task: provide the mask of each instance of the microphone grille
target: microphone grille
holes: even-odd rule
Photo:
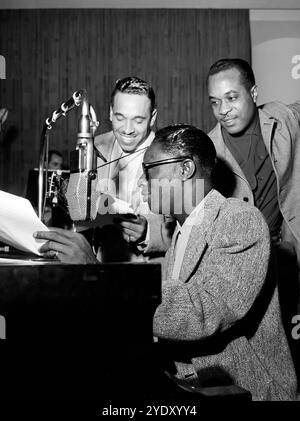
[[[88,186],[89,180],[88,175],[88,171],[83,172],[75,173],[70,174],[70,178],[66,195],[67,200],[70,214],[71,218],[74,222],[79,221],[85,221],[89,219],[94,220],[97,215],[97,200],[101,193],[96,191],[97,178],[91,181],[91,204],[90,219],[87,211]]]

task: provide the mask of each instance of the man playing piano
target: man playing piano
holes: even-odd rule
[[[216,190],[212,188],[211,176],[216,160],[216,151],[210,138],[198,128],[186,125],[176,125],[159,130],[145,154],[143,163],[144,177],[140,182],[143,196],[153,212],[173,215],[177,222],[177,228],[173,234],[172,243],[166,255],[163,267],[162,300],[155,313],[153,324],[154,335],[163,343],[168,358],[175,363],[176,373],[169,374],[190,386],[206,386],[206,382],[218,384],[234,384],[250,391],[254,400],[294,400],[296,395],[296,376],[281,319],[276,278],[268,275],[270,252],[270,239],[268,227],[260,211],[253,206],[233,198],[226,199]],[[40,250],[51,256],[54,250],[68,247],[81,263],[97,263],[89,246],[80,234],[55,232],[36,233],[36,237],[49,240]]]

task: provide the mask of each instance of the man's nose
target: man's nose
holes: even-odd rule
[[[229,111],[231,111],[232,108],[228,101],[224,100],[222,101],[221,101],[219,109],[219,113],[222,115],[226,115]]]
[[[124,133],[129,134],[131,134],[134,130],[132,121],[128,119],[129,120],[125,120],[125,123],[123,128],[124,132]]]

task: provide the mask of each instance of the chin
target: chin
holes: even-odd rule
[[[233,135],[237,135],[241,133],[244,129],[241,128],[237,126],[233,126],[227,127],[225,125],[224,129],[230,134]]]
[[[139,144],[140,143],[128,144],[124,144],[123,142],[119,142],[119,144],[121,148],[123,151],[128,153],[133,152],[138,148]]]
[[[135,151],[136,147],[135,146],[131,146],[125,145],[120,144],[121,149],[126,153],[130,153]]]

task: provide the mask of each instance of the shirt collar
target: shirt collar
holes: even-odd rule
[[[213,193],[214,189],[211,189],[210,191],[193,210],[186,219],[182,225],[177,221],[177,227],[180,232],[186,228],[189,227],[196,225],[201,223],[203,217],[203,213],[204,207],[208,197]]]
[[[259,136],[260,132],[260,127],[258,110],[256,112],[252,122],[251,123],[245,132],[241,133],[243,134],[232,135],[225,129],[221,126],[221,130],[222,132],[223,138],[237,140],[242,138],[246,138],[248,136],[253,136],[251,135]]]

